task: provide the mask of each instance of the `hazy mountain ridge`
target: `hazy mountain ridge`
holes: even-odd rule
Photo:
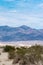
[[[4,26],[0,26],[0,41],[21,41],[34,40],[43,40],[43,29],[33,29],[27,26],[24,25],[19,27],[14,27]]]

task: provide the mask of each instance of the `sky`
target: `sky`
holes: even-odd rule
[[[43,0],[0,0],[0,26],[7,25],[13,27],[17,27],[22,25],[26,25],[33,28],[39,29],[43,29]]]

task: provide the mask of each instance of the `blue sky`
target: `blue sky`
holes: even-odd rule
[[[30,27],[39,29],[43,28],[43,0],[0,0],[0,26],[5,25],[6,25],[10,26],[15,27],[23,25],[26,25]]]

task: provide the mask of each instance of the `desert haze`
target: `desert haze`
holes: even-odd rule
[[[32,46],[37,44],[38,45],[43,45],[43,41],[39,41],[35,40],[33,41],[22,41],[10,42],[0,42],[0,46],[6,46],[7,45],[19,47],[20,46],[28,46],[26,47]]]

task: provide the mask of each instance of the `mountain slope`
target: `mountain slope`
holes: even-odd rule
[[[0,41],[21,41],[34,40],[43,40],[43,29],[37,30],[38,29],[33,29],[27,26],[23,25],[24,26],[17,27],[13,28],[15,27],[4,26],[0,26]]]

